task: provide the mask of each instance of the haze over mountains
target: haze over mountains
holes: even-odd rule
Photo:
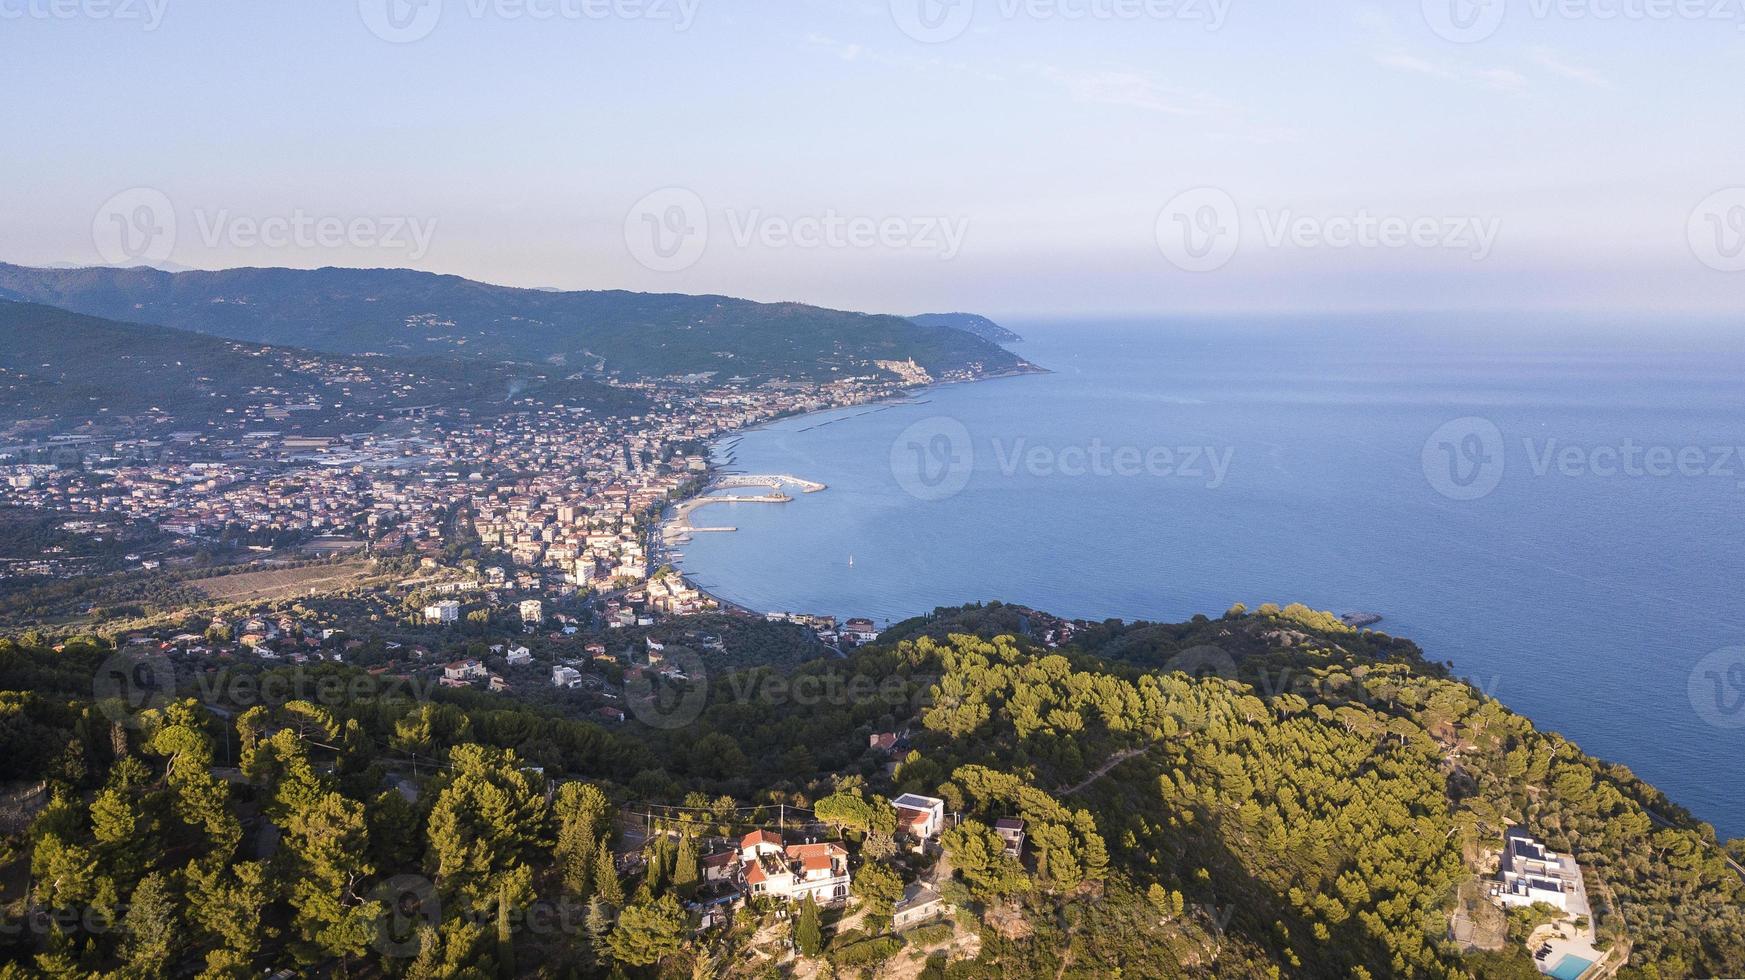
[[[1000,344],[1021,341],[1021,336],[982,315],[958,312],[954,313],[922,314],[909,317],[911,321],[926,326],[956,329],[968,332],[987,340]]]
[[[0,264],[0,297],[45,304],[108,319],[162,325],[236,340],[346,354],[369,353],[539,364],[576,371],[636,377],[715,372],[721,377],[827,379],[873,370],[877,360],[913,360],[936,378],[951,374],[997,374],[1031,369],[1021,358],[952,322],[830,310],[796,303],[765,304],[726,297],[610,291],[560,292],[511,288],[415,271],[388,269],[242,269],[170,273],[148,268],[45,269]]]

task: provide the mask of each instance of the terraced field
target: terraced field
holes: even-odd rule
[[[298,596],[343,591],[368,583],[377,577],[375,562],[367,558],[343,563],[290,569],[241,573],[193,581],[187,584],[214,600],[222,602],[251,602],[288,598]]]

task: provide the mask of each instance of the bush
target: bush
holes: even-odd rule
[[[897,953],[903,947],[903,941],[893,935],[861,942],[835,950],[829,956],[831,962],[838,966],[845,967],[869,966],[885,962]]]
[[[919,927],[901,934],[901,938],[910,945],[923,948],[947,942],[955,936],[956,930],[950,922],[942,922]]]

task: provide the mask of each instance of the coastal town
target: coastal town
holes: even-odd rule
[[[663,618],[731,608],[670,569],[674,549],[695,532],[724,530],[693,525],[692,512],[707,502],[788,502],[784,489],[811,494],[826,488],[800,477],[724,472],[711,458],[711,446],[731,434],[777,418],[899,398],[932,378],[909,362],[879,373],[823,383],[684,377],[612,383],[651,406],[643,414],[619,415],[536,401],[512,402],[485,418],[466,408],[427,407],[404,410],[372,432],[315,437],[287,429],[180,431],[149,437],[122,431],[81,433],[0,448],[0,506],[56,517],[60,535],[88,545],[127,543],[104,560],[62,543],[0,562],[0,579],[68,579],[100,573],[187,579],[321,561],[365,560],[411,571],[392,578],[405,589],[444,594],[425,618],[434,625],[450,625],[474,613],[487,593],[575,610],[577,596],[592,599],[590,613],[604,627],[645,626]],[[249,425],[295,417],[296,406],[267,402],[246,414]],[[827,642],[836,642],[834,615],[781,617],[819,625]],[[863,638],[875,632],[863,624],[849,634]]]

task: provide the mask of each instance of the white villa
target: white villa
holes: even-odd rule
[[[1550,851],[1520,826],[1506,832],[1500,863],[1499,878],[1490,884],[1490,895],[1499,905],[1525,907],[1540,903],[1548,904],[1572,915],[1586,915],[1590,913],[1580,866],[1571,856]]]
[[[943,831],[945,820],[945,803],[941,799],[906,793],[893,800],[892,804],[897,812],[899,830],[921,840],[933,838]]]
[[[821,905],[841,904],[848,899],[851,881],[847,850],[838,843],[815,843],[786,845],[777,834],[759,830],[741,839],[738,856],[749,895],[768,896],[799,903],[809,894]]]

